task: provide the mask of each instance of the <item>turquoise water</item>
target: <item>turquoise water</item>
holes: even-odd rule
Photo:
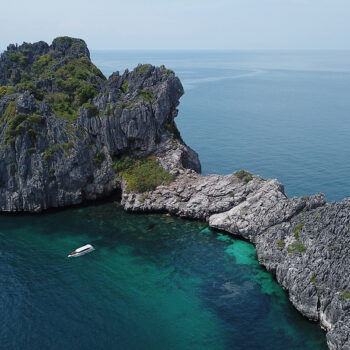
[[[139,63],[149,62],[158,65],[163,64],[173,69],[183,82],[185,93],[181,100],[177,122],[184,140],[199,153],[204,173],[230,173],[239,169],[245,168],[266,178],[276,178],[285,185],[286,193],[290,196],[308,195],[319,192],[325,192],[328,201],[339,200],[350,196],[350,163],[346,161],[350,156],[350,97],[350,51],[279,51],[179,52],[96,51],[91,57],[107,76],[115,70],[123,71],[127,66],[130,70]]]
[[[288,301],[288,297],[268,273],[258,265],[254,247],[250,244],[212,231],[203,223],[156,215],[130,215],[111,203],[98,206],[72,209],[38,216],[0,216],[0,349],[53,349],[150,349],[319,350],[327,348],[324,332],[300,316]],[[132,68],[138,63],[165,64],[180,76],[186,91],[179,107],[178,126],[185,140],[199,153],[204,173],[228,173],[244,167],[265,177],[277,177],[285,186],[288,195],[304,195],[322,191],[330,202],[350,195],[349,159],[350,99],[350,52],[92,52],[92,58],[106,75],[126,67]],[[89,242],[95,245],[96,251],[76,259],[66,259],[67,253]]]
[[[246,242],[236,241],[225,235],[213,232],[203,223],[156,215],[129,215],[112,204],[81,208],[38,216],[0,217],[0,313],[1,317],[0,338],[1,349],[234,349],[291,349],[326,349],[324,333],[315,325],[302,318],[291,306],[285,293],[257,263],[254,246]],[[93,253],[74,259],[65,258],[69,251],[91,241],[97,249]]]

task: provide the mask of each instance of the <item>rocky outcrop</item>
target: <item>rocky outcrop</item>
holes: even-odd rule
[[[153,191],[141,194],[123,192],[122,204],[127,211],[146,212],[151,211],[166,212],[186,218],[206,220],[211,227],[244,237],[256,245],[259,262],[275,275],[277,280],[289,294],[290,301],[302,314],[311,320],[319,323],[327,332],[329,349],[350,349],[349,327],[350,313],[350,199],[337,203],[327,204],[322,193],[310,197],[294,198],[289,199],[285,196],[283,186],[275,180],[266,180],[243,171],[229,175],[210,175],[202,176],[190,170],[181,169],[175,181],[168,185],[158,187]]]
[[[48,208],[78,204],[90,199],[103,198],[118,190],[122,195],[121,204],[127,210],[133,212],[165,212],[186,218],[205,220],[211,227],[244,237],[256,245],[259,261],[276,276],[277,281],[288,291],[291,302],[306,317],[319,323],[326,330],[329,349],[350,350],[350,247],[350,200],[328,204],[322,194],[299,198],[286,198],[283,186],[275,180],[267,180],[242,170],[230,175],[211,175],[201,176],[198,155],[183,142],[174,122],[183,88],[178,78],[163,66],[140,65],[130,72],[114,73],[107,79],[91,62],[88,49],[83,40],[64,37],[55,39],[51,45],[41,42],[18,46],[10,45],[0,58],[0,211],[20,211],[39,212]]]
[[[38,212],[49,208],[78,204],[90,199],[102,198],[120,189],[118,174],[113,168],[114,160],[127,153],[135,157],[146,157],[152,154],[160,156],[172,150],[172,168],[183,166],[200,172],[200,165],[197,154],[184,144],[174,122],[180,97],[183,93],[182,85],[174,73],[162,66],[140,65],[131,72],[126,71],[121,76],[117,71],[108,79],[91,63],[88,49],[83,40],[65,37],[55,39],[51,46],[41,42],[34,44],[10,45],[0,58],[0,188],[0,210]]]

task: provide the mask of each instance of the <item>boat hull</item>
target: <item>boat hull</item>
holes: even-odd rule
[[[73,258],[81,256],[91,252],[95,250],[94,248],[90,248],[86,250],[81,252],[74,253],[74,252],[68,255],[68,258]]]

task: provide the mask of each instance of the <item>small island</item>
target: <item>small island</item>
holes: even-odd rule
[[[210,227],[245,238],[255,244],[260,263],[266,267],[289,294],[290,301],[305,317],[320,324],[327,332],[329,349],[350,349],[350,199],[327,204],[323,194],[287,199],[282,184],[273,179],[264,179],[245,170],[241,170],[229,175],[202,175],[198,154],[185,144],[174,122],[180,98],[184,92],[180,81],[171,70],[146,64],[137,66],[132,72],[114,73],[107,79],[91,61],[89,51],[83,40],[60,36],[50,45],[44,42],[9,46],[0,58],[0,212],[26,212],[39,213],[50,208],[65,207],[112,196],[121,202],[124,209],[131,212],[157,212],[206,221]]]

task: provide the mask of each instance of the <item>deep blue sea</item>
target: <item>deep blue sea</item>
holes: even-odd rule
[[[322,192],[326,195],[327,201],[339,200],[350,196],[350,153],[350,51],[244,51],[145,52],[129,51],[98,51],[92,53],[92,58],[99,68],[108,76],[115,70],[123,72],[126,67],[131,69],[140,63],[164,64],[179,76],[185,89],[185,95],[181,98],[177,123],[184,140],[199,153],[204,173],[217,173],[226,174],[244,168],[265,178],[276,178],[285,185],[285,190],[288,196],[299,196]]]
[[[204,223],[157,215],[134,215],[123,212],[117,204],[106,204],[47,213],[39,216],[0,216],[0,349],[19,350],[171,349],[295,350],[327,350],[324,332],[316,325],[303,318],[291,305],[285,292],[258,263],[253,245],[213,231]],[[276,177],[284,184],[288,195],[304,195],[323,191],[330,202],[350,195],[349,160],[350,150],[348,139],[350,124],[350,52],[174,52],[100,51],[92,53],[92,59],[107,76],[114,71],[133,67],[139,63],[164,64],[175,71],[182,81],[185,89],[179,108],[177,123],[185,141],[199,153],[204,173],[228,173],[245,168],[264,177]],[[66,259],[67,254],[76,248],[90,242],[97,248],[94,252],[76,259]]]

